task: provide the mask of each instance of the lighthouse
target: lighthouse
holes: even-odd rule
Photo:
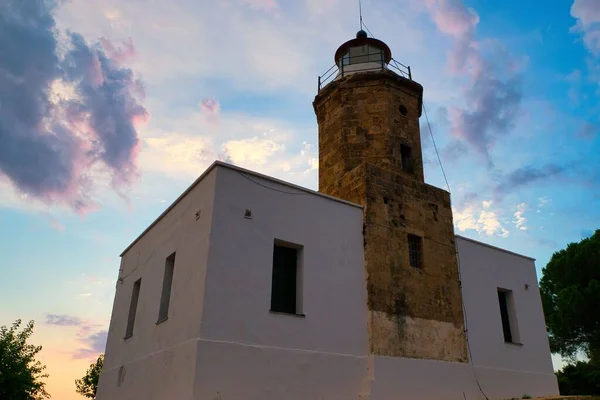
[[[382,41],[369,37],[361,29],[354,38],[342,44],[335,53],[335,78],[327,82],[327,75],[319,81],[319,90],[313,103],[319,127],[319,192],[364,205],[364,236],[369,336],[369,346],[371,354],[459,362],[467,362],[467,349],[459,274],[455,247],[450,196],[448,192],[424,182],[419,121],[423,103],[423,87],[412,79],[410,68],[394,61],[389,47]]]

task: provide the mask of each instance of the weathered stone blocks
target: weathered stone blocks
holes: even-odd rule
[[[449,193],[424,183],[419,126],[422,102],[422,86],[390,72],[368,72],[352,75],[329,84],[315,97],[314,106],[319,126],[319,191],[364,205],[364,234],[369,316],[370,349],[373,354],[461,362],[467,362],[466,335],[464,331],[462,300],[454,240],[452,216]],[[410,267],[408,233],[422,237],[422,268]],[[401,145],[410,148],[410,173],[403,166]]]

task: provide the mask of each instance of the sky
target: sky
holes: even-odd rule
[[[9,325],[16,319],[36,321],[32,342],[44,346],[40,356],[49,368],[48,392],[60,400],[78,399],[73,382],[104,349],[119,265],[119,254],[215,160],[221,160],[317,190],[318,158],[316,119],[311,104],[317,90],[317,78],[332,66],[335,50],[359,30],[357,0],[0,0],[0,304],[0,325]],[[395,59],[411,67],[413,78],[424,86],[424,104],[451,192],[456,233],[536,258],[538,277],[554,252],[600,228],[600,112],[600,2],[593,0],[502,1],[468,0],[363,0],[364,23],[371,33],[388,44]],[[425,119],[420,120],[427,183],[447,187]]]

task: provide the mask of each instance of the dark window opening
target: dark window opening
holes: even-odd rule
[[[168,318],[172,284],[174,272],[175,260],[175,252],[166,259],[161,297],[158,320],[158,322],[162,322]]]
[[[133,336],[133,333],[136,315],[137,307],[141,286],[141,278],[134,282],[132,293],[128,318],[125,337],[126,338]]]
[[[409,251],[409,255],[410,265],[415,268],[422,268],[422,238],[415,235],[409,234],[408,237]]]
[[[124,366],[120,366],[118,373],[117,381],[117,385],[119,388],[122,384],[124,380],[125,375]]]
[[[400,115],[406,116],[408,112],[407,108],[403,105],[400,105],[399,108],[399,112],[402,114]]]
[[[403,171],[410,173],[414,172],[413,171],[412,160],[412,152],[410,147],[406,145],[401,145],[401,157],[402,167]]]
[[[298,267],[298,249],[275,244],[274,248],[272,277],[271,306],[271,311],[293,314],[297,314],[297,289]]]
[[[507,296],[508,298],[508,292],[500,290],[498,290],[498,296],[502,323],[504,339],[505,342],[511,343],[513,342],[513,338],[511,330],[510,322],[508,301]]]

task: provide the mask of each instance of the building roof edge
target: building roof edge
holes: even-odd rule
[[[495,246],[479,241],[459,235],[454,234],[455,238],[463,239],[463,240],[475,243],[487,247],[507,253],[523,258],[533,261],[536,261],[536,259],[532,257],[521,254],[511,251]]]
[[[241,173],[250,175],[295,189],[331,200],[362,209],[363,206],[316,191],[288,182],[231,164],[216,160],[168,207],[135,239],[131,243],[120,255],[121,257],[129,250],[154,226],[171,210],[190,192],[216,167],[221,167]]]

